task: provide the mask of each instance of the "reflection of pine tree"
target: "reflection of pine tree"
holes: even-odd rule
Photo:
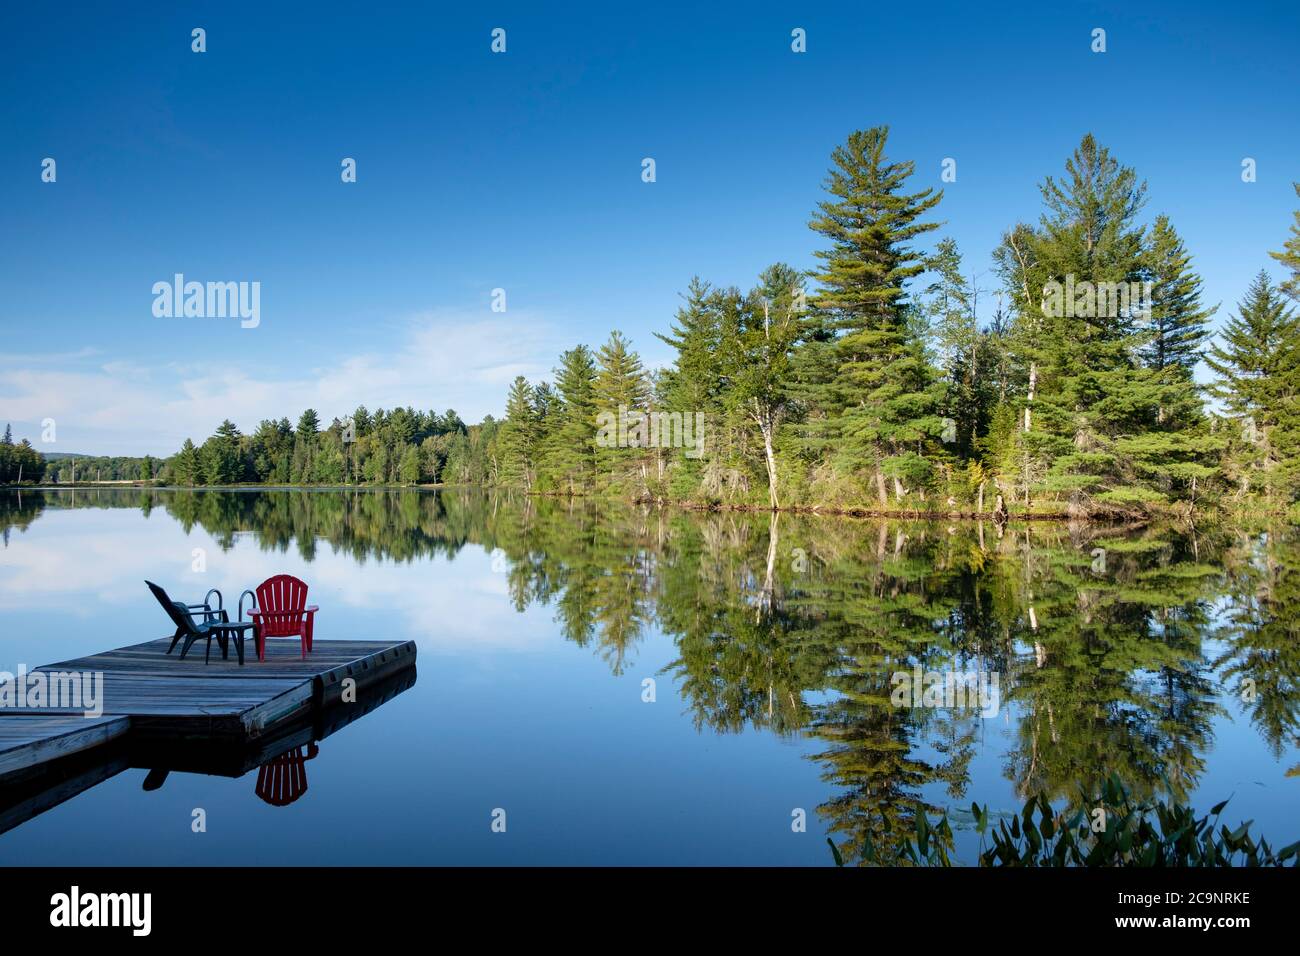
[[[28,492],[17,491],[0,493],[0,528],[3,532],[4,542],[7,547],[11,530],[16,528],[20,531],[25,531],[47,507],[50,499],[56,497],[42,492]]]
[[[597,583],[606,573],[597,558],[593,542],[595,531],[595,513],[571,500],[561,509],[542,508],[542,516],[548,568],[555,579],[558,592],[555,618],[566,638],[581,647],[587,646],[596,632],[598,597]],[[558,552],[551,543],[558,537],[569,545]]]
[[[1204,769],[1204,755],[1212,739],[1212,720],[1224,713],[1215,696],[1216,689],[1202,645],[1211,628],[1209,594],[1220,585],[1221,571],[1199,559],[1199,540],[1171,537],[1152,550],[1147,566],[1135,575],[1137,587],[1125,591],[1124,599],[1150,607],[1148,626],[1151,637],[1164,643],[1176,656],[1176,663],[1161,665],[1151,685],[1154,718],[1162,740],[1162,759],[1170,797],[1185,802]]]
[[[781,735],[797,733],[808,719],[803,690],[817,684],[818,675],[800,671],[802,660],[789,636],[791,621],[781,602],[776,562],[778,517],[769,518],[768,540],[764,549],[754,540],[749,522],[714,515],[701,520],[683,517],[672,522],[668,547],[661,560],[658,617],[663,629],[677,638],[681,656],[669,666],[694,714],[695,726],[721,732],[740,732],[748,726],[768,728]],[[761,572],[755,561],[764,554]]]
[[[1225,621],[1217,634],[1228,646],[1214,664],[1220,671],[1227,692],[1242,700],[1255,726],[1276,756],[1280,756],[1287,746],[1300,743],[1300,546],[1295,541],[1264,535],[1241,539],[1227,560],[1230,588],[1224,611]]]
[[[1214,706],[1210,685],[1202,675],[1200,637],[1205,625],[1204,609],[1196,601],[1205,588],[1206,568],[1169,551],[1166,542],[1155,536],[1087,541],[1080,547],[1058,547],[1036,557],[1038,571],[1026,579],[1035,613],[1028,633],[1022,633],[1026,650],[1016,662],[1011,698],[1028,710],[1018,728],[1019,746],[1009,757],[1008,773],[1022,794],[1044,791],[1053,797],[1074,799],[1080,787],[1115,773],[1141,796],[1154,794],[1166,773],[1177,791],[1192,785],[1202,766],[1196,754],[1206,749]],[[1098,570],[1090,556],[1098,545],[1105,548],[1105,570]],[[1174,625],[1162,624],[1167,607]]]
[[[654,584],[654,562],[645,545],[645,520],[633,508],[568,499],[563,500],[527,498],[496,510],[492,521],[493,545],[505,551],[511,592],[519,611],[531,603],[557,603],[557,617],[567,638],[584,647],[595,637],[598,651],[616,675],[623,673],[630,651],[640,639],[651,615],[650,597]],[[519,522],[519,514],[528,514],[527,523]]]
[[[905,837],[914,831],[916,812],[928,808],[921,796],[921,788],[940,779],[958,791],[965,788],[966,746],[958,744],[945,763],[933,765],[916,754],[929,714],[891,703],[892,675],[920,663],[924,669],[944,669],[952,658],[935,640],[935,622],[946,618],[952,573],[935,570],[933,536],[898,527],[891,536],[883,525],[877,528],[875,555],[864,559],[864,547],[842,548],[837,541],[812,549],[820,560],[801,587],[798,603],[808,615],[809,631],[802,641],[805,646],[822,645],[814,653],[829,663],[826,685],[834,696],[815,711],[808,733],[826,741],[830,747],[813,757],[824,764],[823,779],[841,791],[818,808],[832,831],[843,836],[840,852],[859,859],[869,840],[881,862],[896,862]]]

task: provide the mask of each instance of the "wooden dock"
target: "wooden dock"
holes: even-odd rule
[[[296,642],[268,641],[265,661],[258,662],[250,640],[244,666],[239,664],[232,646],[228,660],[222,660],[214,641],[212,661],[205,665],[201,646],[193,647],[185,659],[166,653],[170,639],[161,639],[36,668],[37,672],[72,672],[102,674],[101,717],[85,717],[83,708],[0,708],[0,784],[4,776],[126,737],[132,742],[217,742],[242,746],[276,734],[341,701],[346,680],[355,680],[356,703],[364,703],[365,689],[414,665],[417,652],[413,642],[355,641],[318,641],[305,660]]]
[[[96,746],[90,744],[77,751],[63,747],[59,756],[42,763],[27,761],[28,766],[0,776],[0,835],[130,769],[148,770],[143,789],[155,789],[172,772],[239,778],[283,754],[324,740],[411,688],[416,683],[416,668],[410,665],[364,685],[355,703],[336,701],[301,719],[275,725],[270,732],[247,740],[144,736],[123,732]],[[12,728],[5,732],[17,740],[21,721],[63,721],[89,726],[98,722],[81,717],[0,717],[0,727]],[[108,717],[99,719],[129,730],[130,717]],[[5,743],[0,743],[0,757],[5,753]],[[55,752],[47,748],[45,757]]]

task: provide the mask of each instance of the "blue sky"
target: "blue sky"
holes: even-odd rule
[[[1148,214],[1167,212],[1186,240],[1222,320],[1254,275],[1288,236],[1299,177],[1300,6],[1160,4],[999,5],[790,4],[578,6],[550,13],[534,5],[318,5],[297,14],[282,5],[221,2],[144,9],[144,5],[28,7],[6,11],[0,33],[0,421],[38,442],[44,417],[57,421],[55,452],[165,454],[230,417],[242,428],[313,405],[326,420],[357,405],[455,408],[466,420],[500,412],[512,376],[547,377],[560,350],[624,330],[652,366],[670,357],[651,332],[666,328],[691,275],[745,287],[771,261],[810,267],[817,238],[806,228],[833,148],[854,129],[889,123],[892,157],[917,161],[916,187],[946,185],[939,216],[964,253],[968,272],[982,272],[1004,228],[1039,214],[1038,187],[1089,130],[1150,183]],[[254,330],[228,319],[154,317],[152,285],[179,272],[194,280],[261,282],[261,324]],[[358,182],[340,182],[342,158],[357,159]],[[490,52],[492,28],[507,29],[507,53]],[[939,183],[943,158],[957,159],[957,182]],[[1107,30],[1107,52],[1090,52],[1092,28]],[[57,160],[57,183],[40,182],[43,158]],[[192,28],[207,30],[207,53],[191,52]],[[790,51],[793,28],[807,30],[807,53]],[[1242,158],[1256,159],[1258,181],[1241,182]],[[657,182],[641,182],[642,158],[656,159]],[[490,310],[492,289],[506,289],[507,312]]]

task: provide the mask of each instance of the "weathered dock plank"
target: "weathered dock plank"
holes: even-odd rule
[[[308,679],[342,666],[358,662],[391,649],[407,647],[414,656],[414,644],[410,642],[376,641],[316,641],[311,653],[303,660],[298,641],[272,640],[267,642],[266,661],[258,661],[251,637],[246,643],[246,663],[241,667],[232,646],[229,659],[223,661],[214,642],[210,662],[204,665],[202,644],[196,644],[182,661],[178,648],[169,655],[166,651],[171,642],[167,638],[142,643],[36,668],[43,671],[85,670],[128,673],[138,676],[190,678],[208,678],[218,675],[260,679],[289,678]]]
[[[37,763],[47,762],[98,746],[126,734],[130,725],[129,718],[108,716],[97,718],[43,713],[29,716],[5,715],[5,719],[0,719],[0,776]]]
[[[134,730],[147,733],[174,733],[180,736],[256,736],[272,723],[297,716],[310,710],[314,697],[311,680],[216,677],[182,681],[166,678],[137,676],[120,672],[104,671],[100,705],[103,715],[132,717]],[[22,708],[8,707],[2,712],[6,716],[57,714],[84,714],[85,707],[56,708],[44,706]]]

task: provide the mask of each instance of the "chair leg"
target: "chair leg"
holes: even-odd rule
[[[173,637],[170,645],[166,653],[170,654],[184,635],[184,630],[178,627]]]

